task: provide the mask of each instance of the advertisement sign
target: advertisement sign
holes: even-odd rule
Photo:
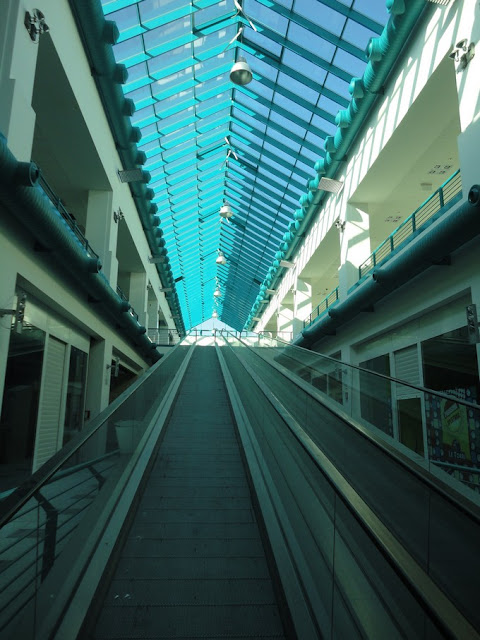
[[[480,433],[479,412],[469,408],[451,399],[445,399],[425,394],[425,403],[430,459],[462,466],[480,468],[480,455],[477,455],[477,438],[480,446]],[[451,395],[455,395],[471,402],[475,402],[470,389],[456,389],[445,392]]]

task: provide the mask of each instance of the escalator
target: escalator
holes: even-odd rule
[[[291,350],[251,348],[236,338],[215,337],[215,347],[177,347],[93,424],[87,438],[72,444],[25,488],[1,505],[0,559],[8,575],[0,600],[0,625],[2,637],[107,639],[120,638],[366,638],[466,638],[479,638],[480,618],[475,598],[480,586],[480,510],[474,501],[346,413],[344,404],[337,409],[307,380],[306,369],[294,364]],[[24,532],[21,544],[12,544],[12,533]],[[13,559],[13,549],[19,547],[28,551]],[[345,386],[338,397],[345,399]],[[33,547],[26,544],[35,535]]]
[[[135,514],[109,577],[109,585],[102,585],[102,604],[94,621],[93,611],[87,617],[88,626],[83,631],[82,638],[103,639],[126,637],[159,638],[252,637],[285,638],[283,626],[271,579],[227,396],[214,347],[204,347],[195,350],[179,391],[167,429],[152,466]]]

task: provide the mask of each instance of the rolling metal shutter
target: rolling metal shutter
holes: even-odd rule
[[[420,371],[419,368],[417,344],[401,350],[394,353],[395,369],[395,377],[421,387]],[[416,391],[402,385],[396,384],[396,392],[397,398],[406,397],[411,397],[417,395]]]
[[[64,382],[64,372],[66,344],[54,338],[50,337],[47,344],[40,401],[36,435],[33,469],[35,471],[58,450],[60,425],[63,412],[62,401]]]

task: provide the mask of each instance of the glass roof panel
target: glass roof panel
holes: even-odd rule
[[[105,15],[119,25],[120,39],[113,49],[116,60],[128,66],[129,76],[122,90],[137,106],[131,122],[143,132],[138,147],[148,155],[145,167],[152,175],[149,185],[154,191],[173,276],[178,279],[176,289],[186,330],[211,316],[214,306],[233,328],[242,329],[258,292],[309,179],[315,176],[313,165],[324,153],[324,137],[336,132],[335,115],[350,104],[349,82],[353,76],[361,76],[366,66],[364,51],[370,37],[380,34],[388,18],[384,0],[160,0],[102,0]],[[242,55],[254,71],[252,83],[238,88],[229,79],[230,67]],[[221,221],[218,211],[228,201],[235,214],[230,223]],[[217,266],[214,259],[218,248],[226,251],[227,265]],[[222,297],[217,302],[212,298],[216,280],[221,281]]]
[[[298,15],[303,16],[314,23],[320,26],[325,27],[332,33],[338,36],[342,34],[346,18],[342,14],[330,7],[325,5],[319,7],[319,3],[318,0],[295,0],[293,9]]]
[[[360,13],[370,17],[382,25],[386,23],[388,17],[385,0],[354,0],[353,4],[353,8]]]
[[[271,55],[278,57],[280,57],[282,51],[282,47],[274,40],[268,37],[259,31],[256,32],[249,30],[248,37],[248,41],[253,44],[266,51]]]
[[[331,62],[333,58],[336,49],[335,45],[330,43],[323,39],[313,34],[303,27],[294,23],[291,23],[289,31],[289,38],[292,42],[304,47],[307,42],[310,49],[311,46],[315,54],[324,60]]]

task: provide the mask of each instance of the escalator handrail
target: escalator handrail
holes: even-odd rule
[[[245,361],[237,356],[245,370],[261,390],[285,423],[295,438],[343,502],[352,515],[359,523],[380,552],[387,560],[395,571],[407,585],[408,589],[419,597],[424,605],[440,626],[455,638],[464,639],[480,638],[478,632],[454,604],[381,521],[341,472],[311,438],[283,405],[280,400],[267,386]]]
[[[327,399],[316,389],[278,363],[263,358],[255,349],[238,338],[234,337],[259,358],[302,389],[328,410],[353,427],[360,435],[369,440],[379,447],[396,462],[413,475],[431,490],[433,490],[461,510],[472,519],[480,524],[480,507],[466,496],[452,487],[437,476],[433,477],[429,471],[404,454],[382,437],[378,436],[334,403],[331,399]],[[385,378],[397,382],[396,379],[378,374]],[[343,365],[341,361],[330,359],[338,364]],[[426,389],[426,391],[435,395],[437,392]],[[369,370],[354,367],[363,371]]]
[[[434,390],[411,383],[407,381],[383,374],[352,364],[341,361],[329,356],[312,351],[303,347],[286,342],[279,338],[274,339],[280,342],[287,347],[297,349],[330,361],[338,366],[354,369],[362,373],[366,373],[389,382],[399,384],[420,392],[432,395],[448,400],[453,401],[466,407],[480,411],[480,404],[468,401],[446,393],[441,391]],[[314,365],[303,365],[310,366],[314,369]],[[245,343],[245,346],[250,346]]]

